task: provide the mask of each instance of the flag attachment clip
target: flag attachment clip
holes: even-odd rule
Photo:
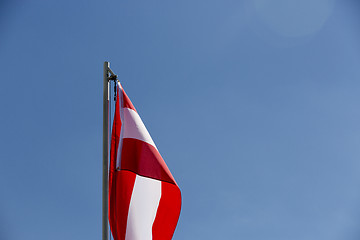
[[[117,93],[116,87],[116,83],[118,80],[118,76],[113,74],[109,77],[108,76],[108,81],[114,81],[114,101],[116,101]]]
[[[108,80],[111,81],[111,80],[115,81],[119,78],[117,77],[119,76],[115,75],[112,74],[109,78],[108,76]]]

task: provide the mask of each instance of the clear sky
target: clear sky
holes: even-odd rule
[[[101,238],[102,111],[102,69],[104,61],[109,61],[143,120],[182,191],[183,207],[173,240],[208,240],[231,239],[260,240],[360,240],[360,4],[358,0],[154,0],[129,1],[125,0],[1,0],[0,5],[0,191],[0,240],[47,239],[57,240],[74,239],[97,240]]]

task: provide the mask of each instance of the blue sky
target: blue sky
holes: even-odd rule
[[[104,60],[110,62],[143,120],[182,191],[183,207],[174,239],[319,240],[358,240],[360,236],[360,107],[360,3],[355,0],[273,0],[254,0],[112,1],[2,0],[0,4],[0,101],[0,147],[0,239],[9,240],[32,239],[101,239],[102,69]]]

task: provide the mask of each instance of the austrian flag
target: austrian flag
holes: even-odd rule
[[[109,183],[109,219],[111,231],[115,240],[171,240],[179,217],[181,206],[181,194],[178,186],[156,147],[136,110],[120,84],[121,83],[117,83],[117,96],[111,140]]]

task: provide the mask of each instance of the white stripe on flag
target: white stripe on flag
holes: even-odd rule
[[[145,142],[153,146],[157,149],[155,144],[152,139],[146,128],[137,112],[133,110],[128,108],[124,108],[123,110],[125,123],[124,124],[124,133],[123,138],[132,138],[140,140]]]
[[[136,175],[136,177],[132,194],[129,209],[127,223],[125,240],[152,240],[152,229],[153,223],[155,219],[161,196],[161,181],[156,180]]]

